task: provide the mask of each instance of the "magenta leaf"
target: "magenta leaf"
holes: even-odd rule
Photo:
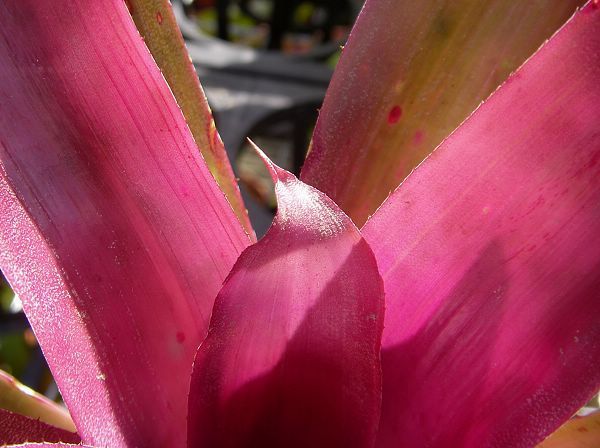
[[[263,239],[243,252],[217,297],[208,336],[201,346],[196,357],[190,395],[188,447],[220,447],[368,447],[373,445],[379,420],[380,400],[380,341],[383,319],[383,288],[372,252],[350,220],[323,194],[301,182],[289,173],[267,162],[275,182],[278,201],[278,213],[271,228]]]
[[[18,444],[28,442],[54,442],[79,443],[80,439],[78,435],[55,427],[32,418],[10,412],[0,408],[0,445],[11,444]]]
[[[216,129],[212,114],[205,95],[199,82],[198,76],[188,53],[169,0],[126,0],[127,6],[137,27],[153,57],[160,69],[185,117],[186,121],[207,165],[221,189],[227,197],[239,220],[254,241],[255,237],[237,182],[222,141]]]
[[[600,249],[598,242],[600,218],[600,11],[594,2],[580,12],[407,179],[365,226],[364,235],[377,257],[386,292],[386,315],[382,354],[383,406],[378,446],[478,447],[491,446],[529,447],[542,440],[587,401],[600,388]]]
[[[0,5],[0,175],[0,266],[20,298],[84,443],[102,446],[184,446],[188,383],[195,351],[206,333],[212,305],[227,273],[249,240],[205,165],[171,93],[137,31],[122,1],[73,2],[65,0],[6,0]]]

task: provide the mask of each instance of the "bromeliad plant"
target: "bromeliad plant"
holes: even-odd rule
[[[587,4],[514,74],[386,198],[416,164],[574,11],[578,1],[421,1],[368,0],[341,59],[319,117],[310,152],[300,180],[264,159],[275,181],[279,210],[270,231],[256,243],[221,143],[166,4],[157,0],[128,1],[130,13],[122,1],[4,0],[0,6],[0,265],[20,298],[76,426],[76,435],[68,418],[50,403],[4,379],[0,403],[16,412],[0,411],[1,443],[81,443],[89,446],[250,447],[531,447],[543,440],[595,393],[600,385],[600,109],[600,9],[596,1]],[[548,446],[585,446],[598,441],[598,416],[571,422],[544,443]]]

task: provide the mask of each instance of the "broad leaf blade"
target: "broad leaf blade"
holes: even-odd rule
[[[271,165],[278,201],[278,213],[272,226],[264,238],[241,255],[216,300],[209,334],[196,355],[190,395],[188,446],[247,447],[251,446],[320,447],[368,447],[374,444],[380,409],[380,340],[384,310],[382,285],[372,253],[350,220],[323,194],[299,181],[289,173]]]
[[[600,444],[600,411],[597,411],[592,414],[582,417],[575,417],[567,422],[548,438],[538,445],[538,448],[597,448]]]
[[[53,426],[73,432],[76,431],[74,423],[66,411],[53,402],[20,383],[16,379],[4,372],[0,370],[0,408],[36,419]]]
[[[248,234],[254,238],[254,233],[236,181],[222,141],[215,126],[211,111],[195,70],[191,62],[171,7],[169,0],[126,0],[129,10],[145,42],[171,89],[182,111],[195,140],[210,170]]]
[[[510,74],[568,19],[583,0],[522,1],[518,0],[401,1],[393,0],[369,0],[362,11],[346,46],[331,83],[315,129],[310,152],[302,171],[302,179],[324,192],[336,202],[360,227],[398,184]]]
[[[530,447],[541,440],[583,405],[600,387],[600,327],[600,245],[597,240],[600,223],[600,134],[598,124],[600,109],[600,9],[590,3],[406,179],[364,227],[364,235],[376,254],[386,290],[386,317],[382,357],[383,381],[383,404],[379,446],[479,447],[484,446]]]
[[[0,408],[0,443],[3,447],[6,444],[19,444],[27,442],[54,442],[79,443],[80,440],[77,434],[60,429],[32,418],[10,412]]]
[[[205,165],[169,89],[139,35],[122,1],[73,2],[65,0],[8,0],[0,5],[0,95],[3,99],[0,117],[0,266],[19,296],[84,443],[103,446],[184,446],[188,382],[195,350],[205,335],[214,297],[241,250],[250,242]]]

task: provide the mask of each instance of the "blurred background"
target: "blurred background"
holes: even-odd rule
[[[270,224],[275,203],[270,177],[245,140],[249,136],[279,165],[297,174],[303,162],[317,115],[334,68],[340,56],[341,49],[362,6],[363,0],[173,0],[173,8],[215,117],[216,124],[240,182],[240,186],[248,207],[251,220],[259,237],[264,233]]]

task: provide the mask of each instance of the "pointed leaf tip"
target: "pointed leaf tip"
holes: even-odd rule
[[[273,164],[262,154],[263,159],[277,179],[278,212],[273,224],[263,239],[242,253],[217,298],[208,335],[196,355],[189,404],[189,446],[245,447],[249,446],[326,447],[338,446],[363,448],[372,446],[379,418],[380,396],[380,377],[379,356],[384,308],[382,284],[372,252],[350,220],[324,195]]]
[[[273,182],[277,185],[277,183],[281,181],[284,182],[288,180],[292,180],[297,178],[293,174],[281,168],[272,161],[249,137],[248,141],[252,148],[257,154],[261,159],[263,163],[267,169],[270,175]]]
[[[295,226],[298,236],[302,233],[307,232],[322,238],[335,236],[338,232],[342,232],[351,229],[357,233],[357,230],[353,223],[337,205],[324,194],[302,182],[293,174],[278,166],[257,146],[249,140],[255,150],[267,168],[275,185],[275,191],[277,198],[277,213],[273,222],[274,226],[284,227]],[[321,210],[320,215],[314,212],[316,206]]]

